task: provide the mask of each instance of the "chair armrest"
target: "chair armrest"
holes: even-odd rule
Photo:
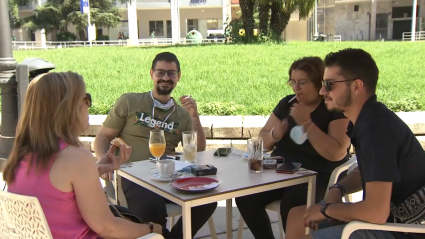
[[[391,223],[379,224],[375,224],[357,221],[354,221],[349,223],[345,226],[342,234],[341,239],[349,239],[350,236],[354,231],[359,230],[375,230],[388,231],[401,232],[420,233],[424,233],[425,235],[425,225],[409,224]]]
[[[330,178],[328,186],[330,186],[336,183],[340,174],[346,170],[348,170],[349,167],[357,161],[357,159],[355,155],[352,155],[348,161],[341,165],[335,168],[332,173]]]
[[[139,239],[163,239],[165,238],[161,235],[156,233],[151,233],[142,237],[136,238]]]

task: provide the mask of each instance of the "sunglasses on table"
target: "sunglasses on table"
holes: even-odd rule
[[[153,69],[154,72],[157,77],[161,77],[165,76],[166,73],[170,78],[174,78],[178,76],[179,71],[173,70],[169,70],[169,71],[157,69]]]
[[[87,106],[91,107],[92,105],[92,99],[90,94],[88,93],[86,93],[86,95],[83,99],[87,105]]]

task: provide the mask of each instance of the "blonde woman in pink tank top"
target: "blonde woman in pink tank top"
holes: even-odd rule
[[[90,94],[86,93],[85,84],[81,75],[71,72],[50,73],[39,76],[30,82],[16,131],[16,136],[13,147],[3,173],[3,177],[8,185],[8,191],[13,193],[38,197],[47,219],[51,231],[54,238],[68,239],[123,238],[137,238],[153,232],[158,233],[163,232],[161,226],[157,224],[137,224],[121,218],[114,217],[108,206],[105,194],[99,180],[99,175],[117,169],[121,163],[126,162],[132,149],[121,146],[119,157],[115,156],[116,146],[112,146],[104,157],[97,164],[91,153],[81,145],[78,136],[86,131],[89,126],[89,115],[88,110],[92,103]]]

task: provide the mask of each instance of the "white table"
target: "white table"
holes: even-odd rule
[[[293,174],[284,174],[276,173],[275,170],[265,170],[261,173],[252,173],[248,171],[248,167],[247,160],[238,155],[230,155],[226,157],[217,157],[213,156],[213,150],[198,152],[197,159],[197,163],[202,165],[209,164],[213,165],[218,168],[217,175],[211,176],[207,176],[221,181],[221,185],[215,189],[202,193],[187,193],[175,189],[167,182],[160,182],[149,178],[152,173],[151,169],[156,165],[148,160],[133,163],[131,167],[120,168],[117,174],[181,206],[182,210],[184,239],[191,239],[191,207],[217,202],[226,199],[227,219],[226,231],[228,239],[232,239],[232,199],[238,197],[295,185],[304,183],[308,183],[307,207],[315,202],[316,172],[308,170]]]

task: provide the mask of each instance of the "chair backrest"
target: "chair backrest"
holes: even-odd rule
[[[0,232],[1,238],[9,238],[24,239],[28,238],[47,239],[53,239],[53,238],[43,211],[41,205],[36,197],[26,196],[0,191]]]
[[[355,163],[356,163],[357,159],[355,154],[353,154],[348,161],[338,167],[334,169],[332,173],[328,184],[328,189],[331,185],[336,184],[341,173],[349,169],[349,167]],[[328,192],[328,190],[327,189],[325,196],[326,199]]]

